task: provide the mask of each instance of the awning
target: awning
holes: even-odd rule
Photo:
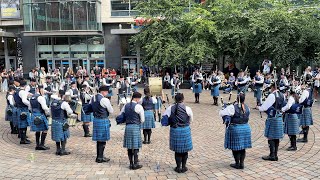
[[[84,30],[86,31],[77,30],[73,30],[71,31],[24,31],[22,32],[24,36],[37,36],[35,37],[44,36],[103,36],[102,31],[90,31]]]
[[[12,32],[10,32],[0,31],[0,37],[13,37],[13,38],[18,36],[14,33]]]
[[[111,34],[118,35],[123,35],[132,34],[136,34],[140,31],[137,29],[111,29]]]

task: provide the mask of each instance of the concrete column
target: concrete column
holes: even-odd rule
[[[4,36],[3,38],[4,42],[3,41],[4,46],[4,50],[5,60],[5,68],[7,71],[10,67],[11,68],[9,56],[8,58],[8,49],[7,40]]]

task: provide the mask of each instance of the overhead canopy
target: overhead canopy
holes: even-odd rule
[[[25,36],[38,36],[36,37],[43,36],[89,36],[102,35],[102,32],[100,31],[91,31],[83,30],[85,31],[77,30],[73,30],[71,31],[24,31],[23,34]]]
[[[0,37],[14,37],[12,38],[17,37],[15,33],[11,32],[6,32],[2,30],[0,30]]]
[[[122,35],[129,34],[136,34],[140,31],[136,29],[111,29],[111,34],[120,35],[121,35],[124,34]]]

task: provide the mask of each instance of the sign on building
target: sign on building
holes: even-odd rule
[[[1,18],[4,19],[19,19],[21,18],[20,11],[20,1],[18,0],[2,0],[1,3]]]

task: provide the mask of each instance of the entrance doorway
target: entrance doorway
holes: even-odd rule
[[[43,67],[45,68],[45,72],[48,72],[48,60],[44,59],[45,60],[39,60],[39,64],[40,68]]]

